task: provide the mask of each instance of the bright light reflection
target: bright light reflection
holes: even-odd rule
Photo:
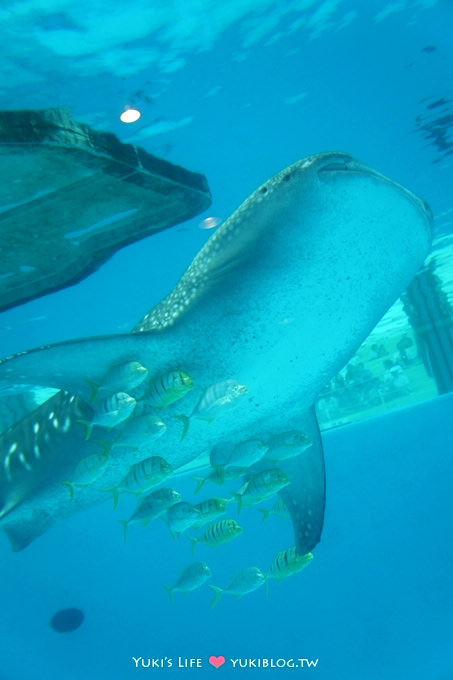
[[[141,115],[140,111],[139,111],[135,109],[126,109],[120,116],[121,121],[125,123],[131,123],[135,122],[139,119]]]
[[[211,229],[219,225],[221,221],[221,218],[217,217],[207,217],[199,223],[199,227],[202,229]]]

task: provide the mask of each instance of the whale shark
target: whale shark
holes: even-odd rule
[[[320,540],[325,508],[325,470],[322,444],[313,404],[320,390],[344,366],[390,306],[410,283],[429,251],[432,237],[432,215],[428,204],[407,189],[343,152],[326,152],[300,159],[271,178],[254,191],[207,241],[171,292],[139,321],[130,333],[79,339],[41,347],[0,360],[0,388],[11,393],[46,387],[71,395],[88,404],[93,383],[99,385],[112,367],[138,360],[155,377],[174,370],[186,372],[193,380],[194,389],[160,413],[168,428],[155,444],[155,453],[169,461],[175,476],[207,465],[211,448],[222,442],[237,443],[255,438],[265,441],[272,435],[291,430],[303,430],[313,443],[297,457],[282,461],[280,466],[292,481],[279,492],[291,515],[296,549],[301,555],[310,552]],[[108,431],[96,428],[89,442],[71,430],[71,441],[60,443],[61,457],[52,454],[52,475],[40,476],[39,467],[48,464],[44,445],[37,460],[29,433],[40,427],[41,414],[34,410],[0,436],[0,523],[15,550],[20,550],[58,521],[106,499],[105,488],[119,483],[133,463],[145,457],[139,449],[121,446],[121,428]],[[60,481],[68,478],[68,463],[92,453],[95,439],[111,441],[111,459],[99,481],[77,489],[72,500]],[[235,405],[209,422],[192,416],[202,393],[211,385],[233,380],[248,388]],[[20,476],[6,475],[6,462],[12,445],[22,456]],[[186,435],[181,439],[181,415],[191,421]],[[23,483],[27,476],[41,480],[38,484]],[[64,408],[56,420],[64,424]],[[134,395],[140,404],[140,391]]]

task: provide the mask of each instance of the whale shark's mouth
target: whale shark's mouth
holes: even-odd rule
[[[357,169],[352,167],[353,164],[356,163],[352,157],[343,156],[339,156],[338,160],[331,160],[324,165],[318,168],[318,175],[321,175],[325,173],[334,173],[348,171],[352,169]]]
[[[433,214],[429,205],[425,200],[414,194],[403,186],[389,179],[380,173],[345,153],[339,152],[336,154],[325,154],[326,157],[323,163],[322,153],[318,159],[317,174],[320,180],[328,182],[337,177],[343,177],[347,174],[354,176],[361,176],[370,178],[374,178],[379,182],[387,183],[397,190],[416,207],[418,211],[424,215],[425,221],[426,234],[431,238],[433,231]]]

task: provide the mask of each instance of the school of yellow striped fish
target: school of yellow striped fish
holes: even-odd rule
[[[210,452],[210,472],[204,477],[192,477],[196,482],[195,495],[208,482],[221,486],[228,480],[238,480],[238,489],[225,498],[214,496],[195,504],[185,501],[177,490],[164,485],[173,472],[171,465],[159,455],[157,439],[166,433],[165,414],[182,422],[181,440],[186,436],[192,418],[201,418],[210,422],[239,405],[248,388],[233,379],[199,388],[184,370],[176,369],[156,377],[150,377],[147,368],[137,361],[130,361],[121,365],[111,367],[99,385],[90,381],[92,418],[78,420],[85,427],[86,438],[99,445],[100,451],[76,462],[71,479],[62,480],[73,500],[78,486],[89,486],[99,479],[108,464],[111,451],[116,447],[128,447],[147,456],[133,465],[117,486],[105,488],[105,492],[113,494],[113,509],[117,507],[121,493],[136,495],[137,507],[128,519],[120,519],[125,542],[130,526],[136,524],[146,525],[159,518],[165,521],[173,537],[179,537],[188,530],[201,530],[198,536],[189,535],[193,552],[198,544],[213,548],[230,542],[243,533],[237,519],[221,517],[236,503],[238,516],[243,508],[256,507],[263,514],[263,522],[271,515],[289,520],[289,513],[282,498],[276,494],[292,481],[278,466],[280,461],[300,455],[312,444],[306,432],[295,430],[270,434],[267,440],[226,441],[215,445]],[[313,558],[312,552],[300,556],[293,546],[278,553],[267,572],[257,567],[246,567],[234,575],[231,581],[225,588],[209,585],[215,594],[210,608],[215,606],[223,595],[230,594],[239,597],[252,592],[264,585],[267,593],[268,579],[281,580],[302,570]],[[211,569],[203,560],[183,567],[173,586],[165,585],[172,603],[174,592],[189,593],[204,585],[212,576]],[[181,412],[185,395],[194,388],[200,389],[200,398],[189,416]],[[274,498],[271,508],[257,507],[261,503]],[[102,437],[103,430],[114,434],[105,442]],[[178,413],[167,407],[178,403]]]

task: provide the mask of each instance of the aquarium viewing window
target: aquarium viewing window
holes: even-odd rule
[[[328,429],[379,415],[401,408],[406,408],[445,393],[453,391],[453,280],[451,247],[445,239],[434,248],[425,268],[416,278],[402,298],[391,308],[347,365],[323,390],[316,403],[317,412],[321,429]]]

